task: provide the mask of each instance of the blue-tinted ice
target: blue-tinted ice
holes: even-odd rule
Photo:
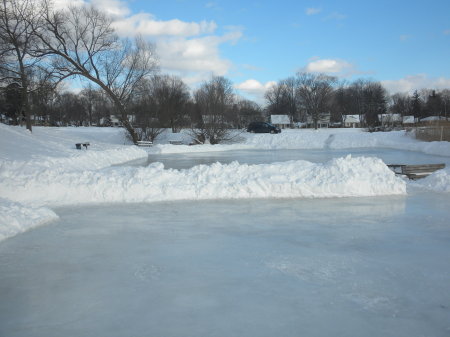
[[[148,336],[176,337],[246,336],[406,336],[450,336],[450,199],[449,195],[411,191],[408,197],[355,198],[315,200],[258,200],[183,202],[67,208],[56,210],[61,217],[59,222],[31,231],[0,243],[0,336],[68,337],[83,336],[133,337]]]

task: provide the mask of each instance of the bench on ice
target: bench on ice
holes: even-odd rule
[[[169,140],[169,143],[172,145],[183,145],[184,143],[182,141],[178,140]]]
[[[89,145],[90,147],[90,143],[88,142],[84,142],[86,143],[76,143],[75,145],[76,149],[81,150],[83,145],[84,148],[85,146],[86,151]]]
[[[135,145],[145,147],[150,147],[154,144],[153,143],[152,141],[145,141],[139,140],[141,141],[137,141],[135,144]]]
[[[402,175],[406,175],[410,179],[414,180],[427,177],[427,176],[436,171],[445,168],[445,163],[439,164],[424,164],[412,165],[396,164],[392,164],[386,165],[390,168],[397,174]]]

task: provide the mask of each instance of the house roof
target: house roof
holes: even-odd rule
[[[403,123],[412,124],[416,123],[415,122],[415,117],[411,115],[412,116],[403,116]]]
[[[360,123],[360,115],[344,115],[343,117],[344,123]]]
[[[271,123],[274,124],[289,124],[291,123],[288,115],[271,115]]]
[[[445,117],[435,116],[431,116],[424,118],[420,119],[420,121],[431,121],[442,120],[446,120],[446,118]]]

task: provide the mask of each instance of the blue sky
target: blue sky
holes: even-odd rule
[[[420,1],[302,1],[240,1],[146,0],[89,0],[114,16],[117,32],[123,36],[131,36],[138,32],[155,43],[160,58],[162,71],[179,75],[193,88],[213,74],[226,76],[247,96],[261,99],[264,90],[273,82],[293,75],[298,71],[321,71],[350,81],[360,77],[369,78],[380,81],[392,92],[404,92],[422,88],[450,88],[450,1],[437,0],[428,3]]]

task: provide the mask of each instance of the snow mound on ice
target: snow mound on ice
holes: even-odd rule
[[[424,142],[414,139],[411,134],[404,131],[378,132],[371,133],[363,131],[362,129],[325,129],[315,130],[307,129],[305,130],[283,130],[282,133],[274,135],[266,134],[242,134],[245,139],[243,144],[258,148],[273,149],[339,149],[362,148],[388,148],[415,151],[431,154],[445,156],[450,156],[450,147],[448,142]]]
[[[435,155],[446,156],[450,156],[450,147],[448,142],[423,142],[413,138],[413,135],[404,131],[378,132],[371,133],[366,132],[362,129],[336,129],[321,129],[317,130],[307,129],[288,129],[284,130],[279,134],[255,134],[239,131],[235,131],[234,144],[204,145],[193,146],[160,144],[155,145],[149,152],[158,153],[211,152],[220,151],[247,149],[338,149],[365,148],[387,148],[414,151]]]
[[[156,163],[146,167],[114,167],[96,171],[66,172],[47,170],[38,174],[25,176],[21,175],[0,181],[0,197],[37,206],[113,202],[148,202],[174,200],[224,199],[245,198],[314,198],[387,195],[392,194],[406,194],[406,183],[394,175],[379,158],[348,157],[335,159],[323,164],[316,164],[305,161],[293,161],[281,163],[254,165],[242,165],[237,162],[225,164],[216,163],[210,166],[201,165],[185,170],[164,169],[163,164]]]
[[[51,209],[39,207],[34,207],[6,200],[0,198],[0,241],[10,237],[14,236],[27,230],[49,222],[58,219],[58,217]]]
[[[445,169],[439,170],[433,173],[427,177],[418,181],[413,184],[422,188],[438,192],[450,193],[450,167]]]

